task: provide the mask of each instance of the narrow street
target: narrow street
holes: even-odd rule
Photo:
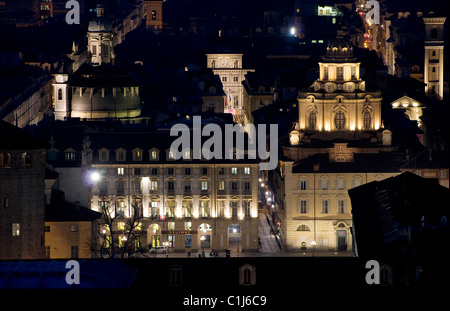
[[[270,231],[270,227],[269,225],[265,214],[260,212],[258,217],[259,217],[258,231],[261,244],[260,252],[264,257],[264,254],[268,253],[269,254],[278,253],[278,254],[282,252],[277,242],[275,237]]]

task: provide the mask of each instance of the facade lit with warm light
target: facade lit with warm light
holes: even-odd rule
[[[326,132],[347,131],[378,130],[381,125],[381,92],[370,92],[365,90],[365,81],[360,78],[360,63],[353,56],[353,47],[340,39],[327,47],[327,54],[323,61],[319,63],[320,76],[308,90],[299,93],[298,101],[299,107],[299,130]]]
[[[255,251],[258,247],[258,187],[257,182],[259,167],[257,163],[234,162],[229,160],[218,163],[189,160],[179,161],[171,160],[168,151],[155,149],[147,150],[117,150],[108,156],[115,159],[113,164],[102,164],[103,154],[110,151],[103,148],[98,151],[98,161],[94,161],[90,169],[100,173],[100,179],[93,184],[90,198],[91,210],[100,211],[106,206],[115,220],[112,229],[120,239],[125,235],[124,224],[138,212],[135,236],[139,239],[135,244],[142,248],[163,246],[167,242],[171,252],[196,252],[202,250],[223,251],[227,249],[246,251]],[[132,155],[132,161],[118,160],[127,153]],[[148,161],[143,160],[146,152]]]

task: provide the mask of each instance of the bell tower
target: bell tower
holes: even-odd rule
[[[424,68],[424,72],[425,94],[436,97],[436,99],[441,100],[443,99],[444,71],[444,64],[443,66],[444,58],[444,24],[447,17],[427,17],[423,19],[425,26],[425,45]]]
[[[114,60],[115,56],[113,49],[113,28],[110,19],[105,16],[105,8],[101,5],[97,5],[96,12],[97,10],[97,17],[89,23],[87,36],[88,38],[88,48],[90,57],[89,62],[93,65],[114,64]]]
[[[54,108],[55,120],[65,120],[69,115],[70,108],[69,107],[69,97],[68,78],[68,74],[55,74],[55,82],[57,83],[52,84],[54,92],[53,96],[54,98]]]

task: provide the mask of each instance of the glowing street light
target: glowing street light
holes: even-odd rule
[[[94,181],[94,183],[99,181],[101,176],[99,172],[95,171],[94,171],[90,174],[90,178],[93,183]]]
[[[290,34],[292,35],[296,35],[296,28],[295,27],[291,27],[290,30]]]

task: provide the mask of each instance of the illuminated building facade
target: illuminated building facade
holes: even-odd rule
[[[276,205],[276,218],[285,248],[289,251],[322,251],[343,252],[350,255],[352,250],[352,213],[348,190],[354,187],[376,180],[382,180],[400,173],[400,165],[405,159],[392,139],[392,132],[388,129],[384,129],[381,123],[381,93],[366,91],[365,81],[360,77],[360,64],[353,54],[353,47],[340,36],[336,40],[330,43],[323,61],[319,63],[320,76],[308,90],[298,93],[299,121],[289,135],[289,145],[283,147],[285,158],[280,162],[279,171],[274,178]]]
[[[360,78],[360,64],[353,55],[353,47],[341,37],[331,43],[327,48],[326,55],[319,64],[320,76],[309,89],[300,93],[298,98],[299,108],[299,129],[304,131],[323,132],[328,132],[372,130],[378,130],[381,125],[381,92],[366,92],[365,81]]]

